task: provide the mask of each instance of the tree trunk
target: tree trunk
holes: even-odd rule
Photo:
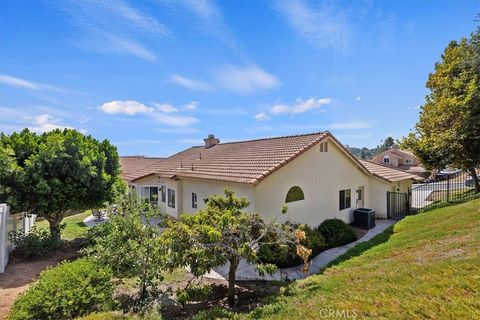
[[[228,302],[231,308],[235,305],[235,288],[236,272],[239,262],[238,258],[233,258],[229,261],[230,263],[228,281]]]
[[[469,171],[472,176],[472,177],[474,184],[475,188],[475,192],[478,193],[480,192],[480,182],[476,172],[475,168],[471,168],[467,171]]]
[[[57,216],[49,218],[45,217],[45,219],[49,222],[49,226],[50,232],[52,236],[53,237],[58,240],[60,240],[61,236],[61,230],[60,225],[63,216],[57,217],[59,216]]]

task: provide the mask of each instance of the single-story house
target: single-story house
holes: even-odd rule
[[[204,145],[192,147],[165,159],[159,159],[150,165],[134,170],[122,171],[123,178],[138,195],[158,206],[160,212],[176,217],[182,213],[193,213],[205,206],[205,199],[214,194],[222,194],[225,187],[231,188],[239,196],[247,197],[250,201],[248,210],[259,213],[266,217],[272,216],[277,217],[279,222],[289,220],[316,226],[326,219],[337,218],[348,223],[352,222],[352,212],[354,208],[364,207],[375,209],[377,217],[387,217],[387,191],[407,193],[411,185],[411,181],[417,176],[398,170],[355,158],[329,131],[316,133],[234,142],[222,143],[212,135],[204,139]],[[289,209],[286,214],[281,214],[281,209],[285,203]]]

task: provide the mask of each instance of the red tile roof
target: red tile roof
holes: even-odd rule
[[[256,184],[271,173],[284,165],[327,137],[329,133],[318,133],[235,142],[219,144],[209,148],[202,146],[193,147],[172,156],[163,161],[156,163],[126,176],[126,180],[133,181],[154,174],[169,177],[183,177],[209,179]]]
[[[149,166],[157,162],[166,159],[164,158],[155,157],[135,156],[120,156],[120,164],[122,177],[131,175],[134,172]]]
[[[294,159],[315,145],[327,138],[345,152],[346,156],[368,175],[372,174],[367,169],[364,163],[355,158],[335,137],[328,132],[317,133],[243,141],[226,143],[221,143],[209,148],[198,146],[187,149],[170,157],[134,171],[123,174],[124,179],[131,182],[152,175],[157,175],[169,178],[195,178],[246,183],[256,185],[266,177]],[[409,179],[412,175],[393,169],[384,174],[377,169],[374,174],[388,181],[391,176],[392,172],[404,174],[405,179]]]
[[[390,182],[394,182],[409,179],[420,179],[420,177],[409,173],[376,163],[367,160],[359,159],[359,160],[373,175],[388,181]]]

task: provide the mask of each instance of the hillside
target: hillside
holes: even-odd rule
[[[368,250],[362,254],[328,269],[324,273],[293,284],[285,294],[274,298],[271,303],[255,310],[250,316],[256,319],[315,319],[325,317],[326,312],[337,312],[339,318],[356,315],[360,318],[406,319],[419,318],[446,319],[480,319],[480,198],[467,203],[435,210],[406,218],[395,226],[387,241]]]

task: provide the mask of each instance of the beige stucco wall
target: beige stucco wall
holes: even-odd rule
[[[358,187],[364,186],[365,193],[363,207],[369,207],[370,190],[369,183],[369,177],[340,150],[330,140],[328,152],[319,152],[319,145],[314,147],[269,176],[255,187],[256,210],[265,215],[270,215],[278,217],[279,221],[289,220],[308,224],[312,226],[318,226],[323,220],[331,218],[338,218],[348,222],[352,221],[352,211],[356,205],[357,195],[356,191]],[[298,186],[302,188],[306,200],[288,203],[288,214],[282,215],[280,211],[288,191],[293,186]],[[351,208],[339,211],[339,190],[351,189]]]
[[[204,200],[210,196],[216,194],[224,194],[225,187],[228,187],[237,193],[235,194],[240,197],[245,197],[249,199],[250,203],[249,207],[245,210],[255,211],[255,196],[253,186],[246,184],[235,183],[231,182],[200,179],[181,179],[182,190],[181,211],[183,213],[193,213],[200,209],[204,209],[205,205]],[[192,209],[191,197],[193,192],[197,194],[197,209]]]

